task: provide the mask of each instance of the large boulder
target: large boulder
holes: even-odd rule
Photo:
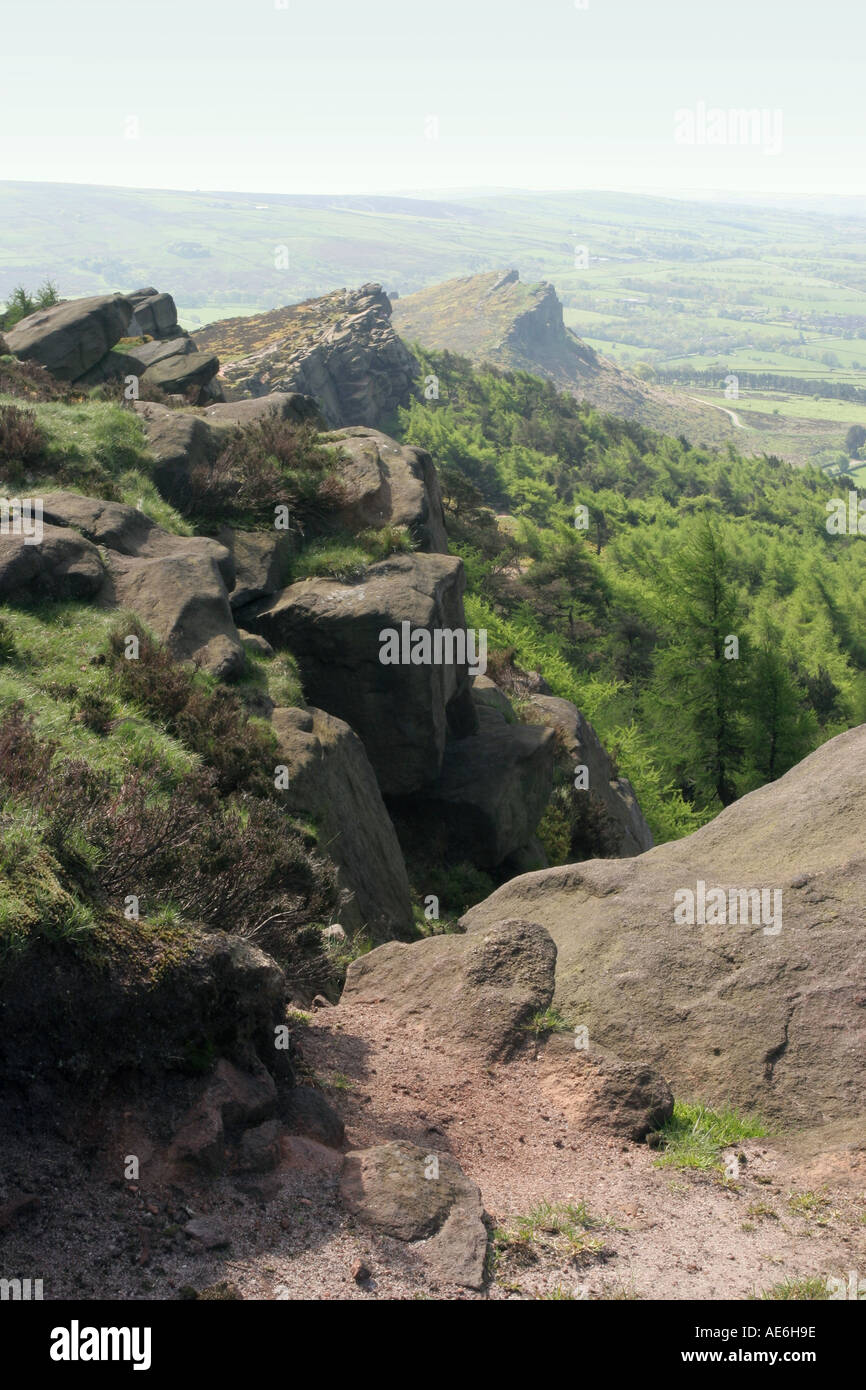
[[[593,861],[534,873],[506,884],[462,919],[470,934],[485,933],[506,915],[528,916],[547,928],[559,948],[555,1003],[565,1017],[588,1027],[590,1039],[627,1061],[661,1067],[678,1096],[714,1105],[729,1103],[802,1125],[866,1115],[866,899],[864,892],[862,829],[866,812],[866,725],[829,741],[781,779],[748,795],[690,836],[631,859]],[[758,890],[761,904],[745,899],[745,890]]]
[[[175,337],[178,331],[177,309],[173,297],[168,293],[137,291],[128,297],[133,307],[133,315],[129,327],[129,336],[146,335],[157,339]]]
[[[185,394],[193,390],[200,391],[212,381],[219,369],[219,360],[215,355],[196,351],[185,354],[171,356],[155,363],[146,369],[142,377],[143,385],[153,387],[168,394]]]
[[[464,1051],[488,1061],[507,1059],[524,1040],[533,1016],[549,1007],[555,986],[556,946],[548,933],[534,922],[512,919],[497,921],[482,932],[465,935],[437,935],[408,945],[390,942],[355,960],[349,967],[343,995],[343,1002],[369,1004],[399,1024],[417,1027],[431,1043],[444,1044],[456,1052]]]
[[[325,423],[313,398],[297,392],[275,392],[261,397],[220,403],[205,407],[203,411],[204,416],[211,424],[229,427],[240,427],[257,423],[271,415],[297,423],[309,422],[317,427],[324,427]]]
[[[233,620],[226,587],[216,558],[212,554],[182,547],[176,553],[150,558],[131,557],[114,551],[107,554],[107,578],[99,600],[107,605],[130,610],[161,640],[176,659],[193,662],[222,680],[230,680],[242,673],[246,660],[245,651]]]
[[[38,362],[60,380],[74,381],[81,377],[103,357],[127,332],[132,312],[131,302],[120,294],[114,294],[69,301],[37,311],[22,320],[5,334],[9,351],[20,358]]]
[[[293,550],[291,533],[275,531],[244,531],[225,526],[219,532],[218,539],[231,555],[236,583],[229,598],[233,609],[241,608],[261,598],[274,595],[284,586]]]
[[[496,710],[482,706],[479,710],[479,728],[477,734],[447,741],[439,779],[421,795],[399,803],[400,818],[418,831],[427,828],[431,834],[447,832],[447,853],[483,868],[494,868],[529,843],[550,797],[553,785],[554,737],[550,730],[510,723]]]
[[[419,1252],[438,1277],[452,1284],[479,1289],[483,1283],[487,1238],[480,1192],[476,1184],[466,1177],[454,1159],[448,1154],[428,1151],[405,1141],[395,1141],[345,1155],[339,1192],[346,1207],[357,1218],[385,1236],[419,1245]]]
[[[362,743],[346,724],[321,710],[274,709],[271,722],[278,739],[278,760],[289,769],[287,800],[292,809],[314,816],[320,826],[320,838],[336,868],[341,893],[340,920],[348,928],[368,927],[379,937],[407,931],[413,922],[410,887],[397,838]]]
[[[153,479],[162,496],[173,505],[183,508],[188,500],[188,482],[192,470],[213,462],[219,454],[223,441],[221,433],[213,429],[201,413],[183,410],[173,410],[159,402],[136,401],[134,408],[143,425],[149,451],[154,458]]]
[[[547,695],[533,694],[527,697],[528,706],[546,726],[560,731],[560,741],[569,773],[577,766],[586,767],[588,782],[586,791],[574,791],[574,796],[587,795],[598,800],[604,808],[616,843],[615,857],[627,857],[642,853],[653,847],[652,833],[641,811],[635,791],[628,779],[619,775],[593,727],[576,706],[567,700]]]
[[[347,722],[362,740],[384,793],[403,796],[435,781],[441,766],[451,710],[463,717],[463,698],[468,690],[467,664],[451,660],[451,643],[444,639],[439,661],[429,665],[382,664],[383,632],[425,632],[432,633],[465,633],[463,602],[465,579],[461,560],[448,555],[396,556],[370,567],[359,584],[345,584],[322,578],[298,582],[275,596],[240,612],[242,626],[265,637],[276,648],[288,648],[297,659],[307,701]]]
[[[335,446],[343,457],[337,475],[344,489],[345,498],[335,518],[336,524],[347,531],[359,531],[370,527],[401,526],[408,528],[422,551],[447,553],[448,545],[440,486],[431,456],[424,450],[399,444],[380,432],[367,428],[355,427],[336,432]]]
[[[185,553],[214,559],[227,588],[235,584],[235,566],[232,551],[218,541],[205,537],[177,535],[166,531],[140,510],[120,503],[87,497],[64,490],[45,494],[43,501],[44,519],[55,526],[74,528],[95,545],[129,556],[151,559]]]
[[[103,586],[105,572],[98,550],[89,540],[56,526],[44,523],[39,543],[33,543],[21,536],[7,535],[0,536],[0,599],[13,602],[44,599],[63,600],[79,600],[93,598]]]

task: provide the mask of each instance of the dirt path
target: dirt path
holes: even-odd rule
[[[737,413],[730,409],[721,406],[716,403],[692,396],[689,398],[721,411],[730,417],[735,427],[744,430],[750,428],[742,423]]]
[[[285,1135],[277,1172],[170,1184],[160,1180],[153,1145],[134,1115],[118,1116],[83,1161],[57,1138],[34,1146],[32,1135],[8,1138],[0,1207],[22,1190],[34,1192],[38,1204],[0,1229],[3,1272],[44,1278],[46,1297],[175,1298],[225,1282],[251,1299],[549,1298],[742,1299],[790,1279],[866,1274],[866,1144],[858,1140],[820,1158],[796,1156],[796,1144],[754,1139],[740,1148],[746,1159],[736,1183],[716,1173],[659,1168],[653,1149],[568,1125],[542,1051],[531,1043],[510,1063],[487,1068],[459,1060],[406,1027],[394,1027],[379,1009],[357,1004],[321,1011],[302,1035],[302,1069],[322,1084],[346,1123],[348,1147],[363,1147],[399,1137],[453,1155],[479,1186],[492,1226],[506,1227],[543,1203],[585,1203],[589,1216],[583,1253],[544,1236],[501,1249],[488,1287],[477,1292],[437,1284],[423,1258],[423,1246],[414,1249],[358,1226],[341,1206],[338,1194],[341,1154],[309,1140]],[[226,1229],[227,1248],[205,1250],[181,1231],[190,1215],[214,1217]],[[144,1155],[140,1183],[119,1181],[117,1155],[134,1152]],[[358,1259],[369,1265],[373,1279],[358,1286],[351,1273]]]

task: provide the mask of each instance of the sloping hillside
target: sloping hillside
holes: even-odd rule
[[[649,385],[598,354],[564,325],[562,305],[552,283],[523,284],[516,269],[502,272],[496,271],[453,280],[393,301],[393,321],[402,338],[409,343],[418,342],[426,349],[456,351],[477,363],[488,362],[504,368],[525,370],[550,379],[559,387],[605,411],[672,434],[682,432],[697,443],[718,443],[734,434],[733,424],[724,412],[703,405],[683,395]]]

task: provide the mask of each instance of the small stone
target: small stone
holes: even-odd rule
[[[370,1268],[361,1260],[358,1260],[353,1263],[351,1270],[351,1274],[354,1281],[359,1284],[367,1281],[372,1277]]]
[[[231,1242],[226,1229],[218,1219],[207,1217],[200,1217],[189,1221],[183,1229],[186,1235],[196,1240],[206,1249],[215,1249],[225,1247]]]

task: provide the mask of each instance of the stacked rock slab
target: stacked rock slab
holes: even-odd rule
[[[322,578],[301,581],[239,614],[243,627],[264,636],[275,648],[288,648],[298,661],[306,699],[346,722],[360,736],[384,794],[407,795],[435,781],[441,768],[449,722],[463,720],[469,687],[467,663],[447,661],[431,664],[386,664],[382,661],[383,631],[402,633],[404,623],[413,633],[421,629],[431,634],[465,632],[463,601],[465,578],[461,560],[447,555],[398,555],[368,568],[362,582],[353,585]]]
[[[0,598],[19,601],[34,595],[55,598],[95,598],[101,605],[132,611],[162,640],[177,659],[194,661],[222,679],[230,679],[242,672],[246,658],[229,606],[227,585],[234,583],[232,556],[226,548],[209,538],[176,536],[163,530],[134,508],[64,492],[48,493],[43,500],[45,524],[41,543],[30,545],[15,537],[0,537]]]
[[[19,358],[38,362],[59,380],[73,382],[82,377],[102,359],[127,332],[132,313],[132,304],[120,293],[64,302],[35,312],[22,320],[5,334],[8,350]]]

